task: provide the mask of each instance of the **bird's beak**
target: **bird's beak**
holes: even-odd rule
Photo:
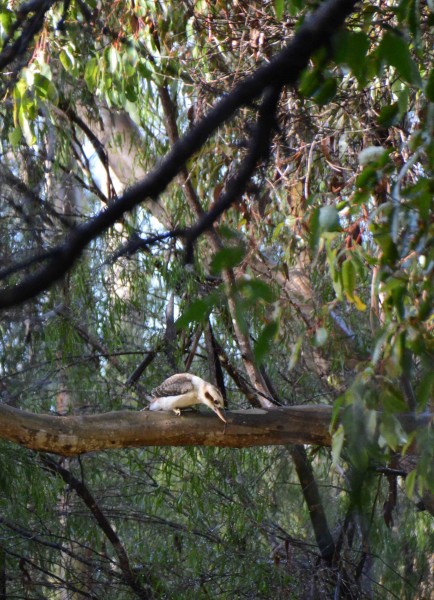
[[[224,423],[226,424],[227,422],[222,412],[219,407],[215,406],[212,407],[213,410]]]

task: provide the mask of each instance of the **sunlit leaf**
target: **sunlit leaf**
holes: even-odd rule
[[[64,49],[59,55],[59,59],[63,66],[66,71],[70,71],[73,68],[74,64],[73,58],[68,51]]]
[[[9,140],[13,147],[15,147],[19,145],[21,141],[22,137],[22,135],[20,127],[14,127],[9,133]]]
[[[84,74],[84,78],[88,88],[92,92],[96,88],[98,79],[99,71],[98,63],[97,59],[94,57],[87,61]]]
[[[405,488],[407,495],[410,499],[413,497],[416,483],[417,473],[416,469],[414,469],[409,473],[407,475],[405,481]]]
[[[284,0],[274,0],[274,7],[276,18],[279,22],[282,19],[284,10],[284,4],[285,4]]]
[[[342,267],[342,280],[344,291],[348,293],[352,298],[356,283],[356,270],[353,262],[351,259],[347,259],[343,262]]]
[[[353,293],[352,296],[352,300],[357,310],[362,312],[366,310],[367,309],[367,305],[363,302],[357,294]]]
[[[115,73],[118,67],[119,62],[119,58],[118,53],[116,49],[113,45],[111,45],[108,50],[107,55],[108,69],[110,73]]]

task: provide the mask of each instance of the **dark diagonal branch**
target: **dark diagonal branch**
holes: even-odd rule
[[[328,0],[299,29],[290,44],[269,63],[259,68],[254,74],[243,81],[229,94],[220,100],[212,110],[176,144],[157,167],[141,182],[134,186],[90,221],[76,228],[67,240],[57,248],[56,256],[38,271],[15,285],[6,288],[0,291],[0,308],[6,308],[18,304],[35,296],[49,287],[71,269],[89,243],[104,232],[126,213],[148,198],[155,201],[168,185],[180,172],[186,163],[203,145],[215,130],[233,115],[235,111],[244,105],[248,105],[262,94],[266,88],[272,87],[276,89],[296,82],[314,52],[324,45],[329,43],[333,34],[355,7],[357,0]]]
[[[303,496],[307,505],[312,525],[320,552],[323,559],[330,563],[333,557],[334,551],[334,542],[330,532],[318,487],[313,472],[312,467],[307,457],[306,451],[302,445],[297,445],[290,448],[290,454],[294,464],[302,489]]]
[[[130,257],[140,250],[147,252],[150,252],[150,247],[159,242],[184,236],[186,231],[183,229],[175,229],[170,231],[159,234],[152,235],[142,239],[139,235],[134,235],[111,256],[106,262],[107,265],[115,262],[115,261],[124,256]]]
[[[63,467],[51,457],[42,455],[41,458],[44,468],[53,474],[59,475],[68,486],[75,491],[78,496],[84,503],[93,515],[98,525],[111,544],[118,558],[120,569],[123,575],[124,580],[132,589],[138,597],[147,600],[154,598],[150,586],[143,587],[138,583],[137,578],[134,574],[131,567],[128,556],[116,532],[94,498],[87,486],[81,481],[75,478],[71,472]]]
[[[261,160],[266,161],[269,155],[271,139],[276,123],[276,110],[281,88],[269,88],[265,89],[264,99],[260,107],[258,120],[249,144],[248,152],[237,171],[234,177],[230,178],[226,185],[226,189],[220,196],[211,209],[200,218],[196,224],[188,230],[186,237],[187,244],[186,249],[186,263],[193,263],[193,247],[196,240],[202,233],[211,228],[220,216],[233,204],[238,200],[245,190],[247,184]]]
[[[6,40],[0,55],[0,69],[2,69],[16,59],[21,56],[26,52],[34,37],[43,27],[45,15],[51,7],[55,4],[55,0],[34,0],[20,6],[17,11],[17,19],[12,28],[10,35]],[[22,25],[22,31],[20,36],[12,43],[13,35]],[[25,16],[33,12],[32,16],[25,21]]]

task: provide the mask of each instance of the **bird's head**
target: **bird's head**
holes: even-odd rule
[[[208,383],[205,383],[200,391],[199,396],[201,402],[213,410],[219,417],[222,421],[226,423],[226,419],[220,409],[224,408],[224,400],[221,393],[216,387]]]

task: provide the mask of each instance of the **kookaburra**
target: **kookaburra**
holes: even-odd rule
[[[152,391],[152,396],[149,410],[173,410],[176,414],[180,415],[180,409],[192,406],[198,404],[204,404],[210,408],[218,415],[220,419],[226,423],[226,421],[220,409],[224,407],[224,401],[220,392],[216,387],[197,376],[187,373],[182,373],[171,376]]]

